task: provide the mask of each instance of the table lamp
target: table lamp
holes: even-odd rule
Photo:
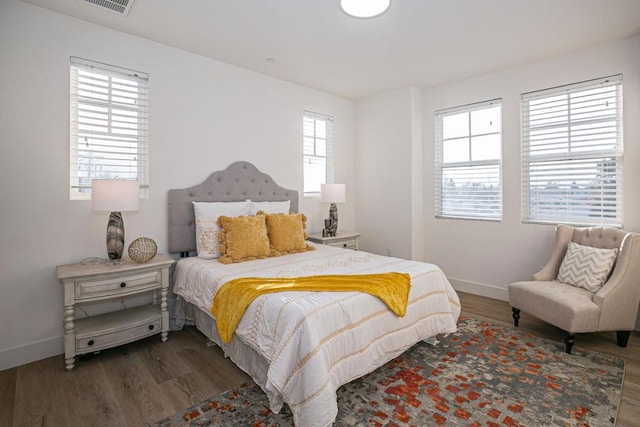
[[[344,203],[346,199],[346,184],[321,184],[321,202],[330,203],[329,216],[329,221],[325,220],[325,230],[329,230],[326,233],[330,236],[335,236],[337,231],[338,221],[338,212],[336,203]]]
[[[118,179],[92,179],[92,191],[91,198],[93,211],[105,211],[110,212],[106,233],[107,252],[110,264],[120,264],[124,248],[124,225],[121,211],[138,211],[139,203],[139,185],[137,181]]]

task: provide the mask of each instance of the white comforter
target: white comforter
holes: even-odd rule
[[[260,384],[269,397],[271,410],[278,413],[284,401],[290,406],[297,426],[327,426],[333,422],[337,414],[336,390],[342,385],[370,372],[403,352],[418,341],[440,333],[454,332],[460,311],[458,296],[440,269],[435,265],[318,245],[316,251],[222,266],[215,260],[188,258],[179,261],[175,272],[174,292],[204,311],[209,312],[216,292],[226,281],[240,277],[294,277],[329,274],[363,274],[389,272],[402,272],[411,274],[412,286],[406,316],[402,318],[396,316],[376,297],[363,293],[295,292],[277,293],[261,296],[250,305],[235,333],[233,340],[239,339],[262,355],[269,363],[266,384]]]

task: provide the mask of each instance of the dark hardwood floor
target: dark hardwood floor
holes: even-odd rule
[[[78,362],[72,372],[65,372],[63,355],[50,358],[0,372],[0,426],[142,426],[148,422],[154,422],[250,379],[215,347],[208,347],[206,338],[192,327],[182,331],[170,333],[168,342],[162,344],[158,336],[105,351],[89,359]],[[577,335],[576,345],[625,358],[627,362],[623,392],[617,427],[640,426],[640,334],[634,331],[626,349],[616,346],[615,332]],[[512,325],[511,310],[508,303],[460,292],[463,314]],[[562,342],[563,332],[522,312],[520,327],[537,335]]]

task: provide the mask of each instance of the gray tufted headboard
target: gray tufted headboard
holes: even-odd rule
[[[171,189],[168,193],[168,244],[170,253],[176,253],[196,251],[195,230],[195,222],[193,201],[206,202],[221,202],[242,201],[249,199],[256,201],[291,201],[290,210],[298,213],[298,192],[281,187],[268,175],[258,170],[253,164],[241,160],[232,164],[226,169],[212,173],[204,182],[195,186],[183,189]]]

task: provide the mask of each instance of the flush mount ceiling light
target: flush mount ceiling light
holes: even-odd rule
[[[372,18],[380,15],[387,11],[390,6],[391,0],[340,0],[340,4],[343,11],[350,16],[358,18]]]

